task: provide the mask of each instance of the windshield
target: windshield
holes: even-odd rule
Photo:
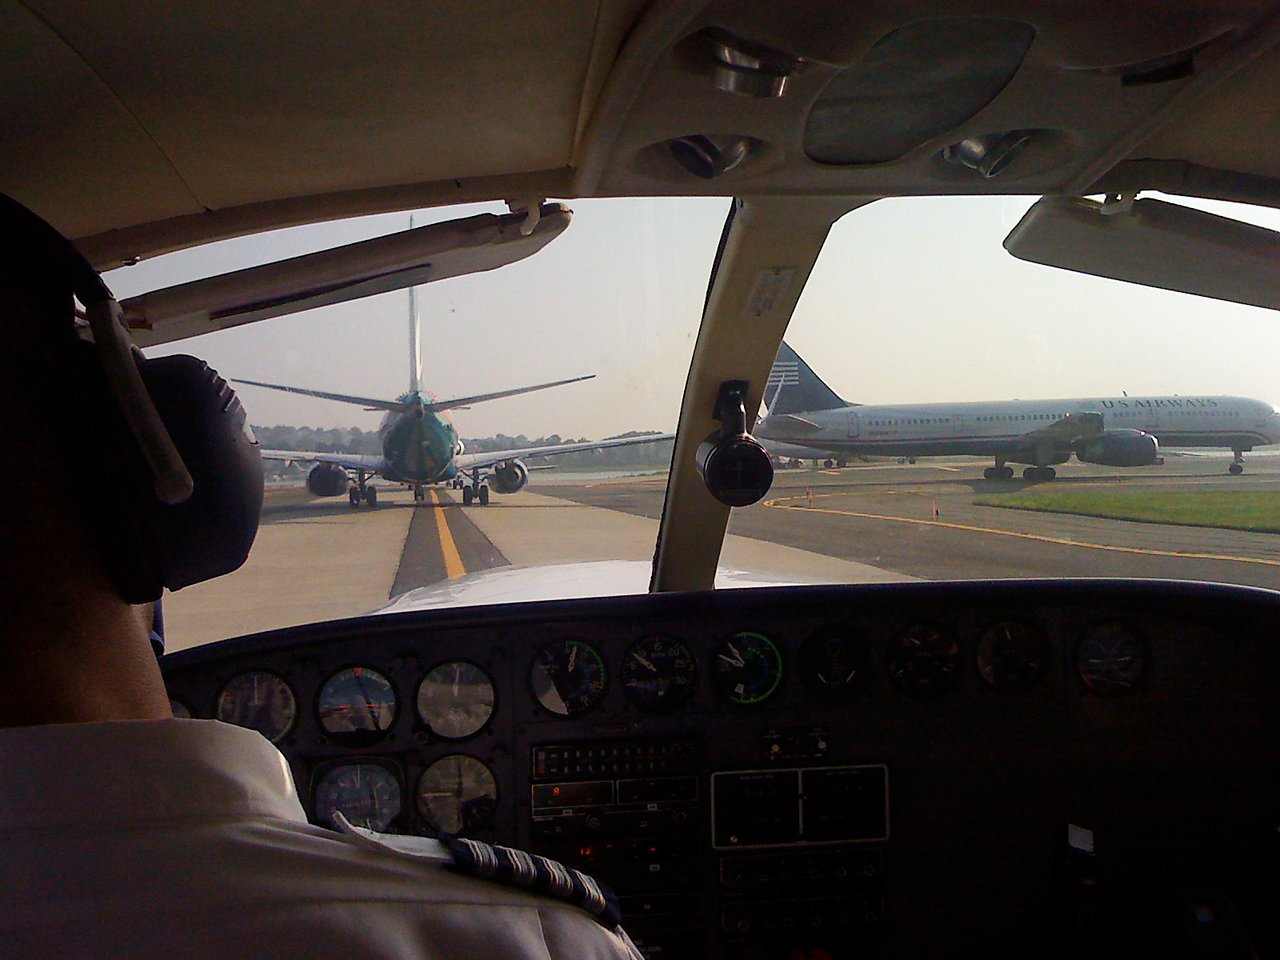
[[[763,502],[734,511],[721,559],[721,584],[993,577],[1154,576],[1280,587],[1280,467],[1272,358],[1280,351],[1280,328],[1261,310],[1053,270],[1011,259],[1000,244],[1032,199],[886,199],[850,213],[834,226],[797,309],[768,389],[760,433],[776,458],[776,481]],[[209,335],[148,351],[196,353],[227,377],[342,395],[348,402],[247,384],[238,388],[262,447],[268,488],[262,530],[244,570],[165,598],[172,648],[283,626],[359,614],[385,606],[644,591],[664,495],[671,440],[539,456],[528,449],[673,431],[728,200],[575,200],[573,222],[548,248],[515,265],[418,287],[422,403],[414,405],[410,296],[400,291]],[[309,227],[212,245],[113,272],[108,278],[119,297],[408,228],[408,213]],[[417,225],[506,209],[489,204],[417,212]],[[1213,211],[1277,228],[1276,214],[1203,203]],[[594,379],[464,404],[446,402],[586,376]],[[487,572],[487,594],[457,588]],[[616,561],[628,567],[564,567],[580,561]],[[532,579],[516,572],[555,565]]]

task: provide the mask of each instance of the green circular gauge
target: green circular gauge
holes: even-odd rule
[[[775,694],[781,684],[783,673],[782,655],[774,642],[761,633],[743,631],[717,641],[714,648],[711,669],[712,685],[719,696],[731,703],[742,705],[761,704]]]

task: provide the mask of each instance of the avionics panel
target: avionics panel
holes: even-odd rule
[[[1178,862],[1230,866],[1232,855],[1280,822],[1280,737],[1279,599],[1269,592],[1184,585],[1057,581],[793,588],[575,601],[378,616],[280,631],[175,654],[163,664],[174,702],[196,718],[219,717],[263,731],[287,756],[309,815],[323,825],[338,811],[375,829],[431,835],[442,830],[534,850],[580,866],[616,887],[631,934],[652,959],[737,957],[954,955],[988,950],[991,931],[1034,954],[1045,947],[1045,905],[1059,902],[1067,823],[1095,831],[1098,851],[1155,850],[1176,835]]]

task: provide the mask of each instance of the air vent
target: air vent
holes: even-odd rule
[[[1009,19],[957,18],[925,21],[900,28],[882,38],[860,62],[838,74],[811,109],[806,125],[804,147],[809,157],[820,163],[843,165],[883,163],[897,159],[930,140],[960,126],[991,102],[1015,75],[1034,39],[1034,29],[1026,23]]]

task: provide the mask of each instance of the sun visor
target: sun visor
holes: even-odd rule
[[[1019,259],[1091,275],[1271,309],[1280,309],[1280,232],[1156,199],[1139,199],[1126,206],[1120,203],[1109,207],[1097,201],[1080,198],[1045,197],[1035,203],[1004,241],[1005,250]]]
[[[240,325],[444,279],[491,270],[532,256],[566,229],[573,214],[561,204],[543,204],[536,218],[525,213],[487,214],[428,225],[374,239],[157,290],[122,301],[121,306],[135,341],[143,347],[174,341]]]

